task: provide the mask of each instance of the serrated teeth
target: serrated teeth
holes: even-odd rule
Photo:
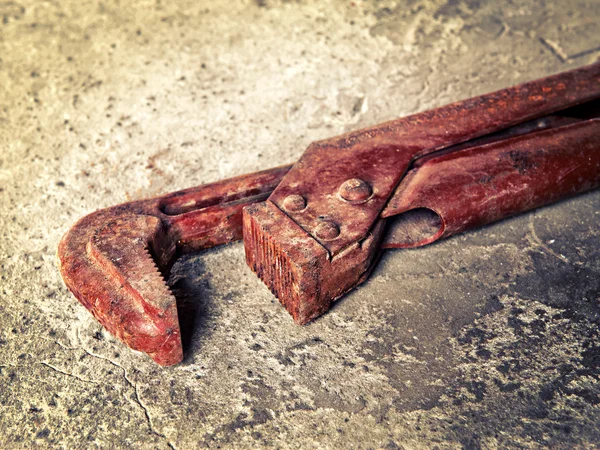
[[[123,285],[124,289],[139,300],[136,304],[150,313],[163,312],[170,308],[175,307],[175,299],[151,253],[148,243],[158,235],[160,230],[160,219],[148,216],[135,216],[114,221],[94,236],[87,247],[90,254],[104,269],[109,277],[115,278]]]
[[[174,296],[170,286],[168,285],[168,281],[164,274],[160,269],[153,256],[148,245],[144,249],[144,250],[152,265],[155,271],[160,277],[162,286],[164,287],[167,295]]]

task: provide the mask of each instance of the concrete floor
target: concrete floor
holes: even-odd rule
[[[19,0],[0,2],[0,448],[16,448],[306,448],[588,448],[600,445],[600,350],[598,346],[600,314],[600,195],[598,191],[418,250],[387,252],[368,282],[336,304],[330,313],[308,326],[298,328],[261,282],[246,267],[240,242],[191,257],[178,264],[170,281],[194,327],[184,363],[164,370],[110,336],[66,290],[56,269],[55,252],[60,237],[77,219],[98,208],[294,161],[311,141],[593,62],[599,55],[600,2],[451,0],[373,1],[161,1]]]

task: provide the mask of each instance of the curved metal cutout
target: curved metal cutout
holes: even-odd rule
[[[431,209],[423,207],[419,207],[402,213],[392,217],[387,220],[387,229],[382,248],[406,248],[417,247],[425,245],[435,241],[442,235],[445,227],[443,219],[439,214]]]

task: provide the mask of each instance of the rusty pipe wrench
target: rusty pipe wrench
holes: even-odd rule
[[[480,96],[311,144],[266,201],[245,207],[243,219],[243,235],[247,262],[299,324],[304,324],[327,311],[333,302],[366,279],[377,261],[381,247],[415,247],[597,187],[600,179],[600,61],[592,65]]]
[[[302,231],[292,213],[317,215],[313,202],[321,194],[319,181],[310,186],[313,174],[300,184],[286,178],[290,165],[144,200],[135,201],[97,211],[81,219],[63,236],[58,249],[59,267],[66,286],[110,333],[132,348],[146,353],[163,366],[179,362],[183,357],[176,302],[163,280],[177,256],[242,238],[242,207],[255,204],[244,212],[244,237],[248,262],[277,295],[299,323],[304,323],[326,310],[330,302],[366,278],[375,262],[380,248],[416,246],[592,188],[599,185],[598,122],[599,72],[595,65],[485,96],[315,144],[310,149],[349,150],[371,169],[364,172],[349,170],[341,188],[333,192],[333,210],[342,205],[370,208],[383,195],[377,179],[388,181],[390,174],[379,174],[381,147],[384,154],[412,152],[397,188],[389,190],[387,204],[363,238],[335,253],[323,253],[324,243],[337,241],[345,229],[331,212],[318,215],[316,237]],[[473,123],[470,133],[462,134],[450,120],[449,111],[487,107],[487,115],[494,115],[493,97],[506,104],[518,92],[548,92],[548,86],[558,89],[559,98],[551,94],[549,106],[525,111],[527,105],[502,116],[478,131]],[[439,115],[448,119],[448,141],[443,145],[443,131],[431,129],[440,144],[430,151],[417,150],[428,142],[427,131],[415,126]],[[401,125],[402,120],[419,129],[405,132],[404,146],[385,150],[396,136],[380,136]],[[373,158],[352,146],[372,132],[377,139]],[[279,206],[272,201],[279,184],[285,194]],[[384,225],[387,216],[396,216],[383,235]],[[511,188],[511,201],[501,199],[507,187]],[[303,157],[294,169],[307,167]],[[558,176],[561,180],[544,184],[542,179],[552,180]],[[314,173],[329,175],[323,168]],[[366,215],[355,209],[358,219]],[[468,213],[468,220],[460,212]]]

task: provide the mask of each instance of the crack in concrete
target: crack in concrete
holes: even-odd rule
[[[569,58],[555,42],[546,39],[542,37],[539,38],[540,43],[554,55],[561,63],[565,63]]]
[[[539,247],[562,262],[567,264],[571,264],[568,258],[561,254],[556,253],[541,240],[537,235],[533,221],[533,216],[529,221],[529,226],[531,239],[529,240],[534,246]]]
[[[81,348],[84,352],[90,356],[106,361],[123,371],[123,377],[127,383],[134,390],[136,402],[135,402],[142,410],[146,419],[149,429],[155,435],[164,439],[170,449],[177,450],[176,446],[171,442],[166,435],[156,430],[153,423],[152,417],[148,408],[140,396],[138,385],[130,379],[126,368],[114,361],[110,359],[94,353],[81,346]]]
[[[156,435],[165,439],[167,444],[172,450],[178,450],[169,440],[165,435],[157,431],[155,428],[148,408],[142,400],[139,391],[138,385],[132,383],[128,380],[133,387],[136,397],[137,402],[144,412],[150,431]],[[126,375],[123,376],[127,379]],[[125,369],[123,369],[125,373]]]
[[[98,381],[81,377],[77,375],[60,369],[46,362],[43,361],[39,363],[55,371],[64,375],[72,377],[78,380],[83,382],[96,384],[99,382]]]
[[[600,51],[600,46],[589,48],[591,49],[584,50],[575,54],[569,55],[561,48],[559,44],[551,40],[540,37],[539,40],[543,46],[549,50],[559,61],[563,63],[588,55],[595,53]]]
[[[575,54],[570,56],[569,55],[569,59],[574,59],[578,58],[595,53],[600,51],[600,46],[592,48],[591,48]]]
[[[108,362],[123,371],[123,377],[128,385],[134,390],[135,396],[135,402],[142,410],[146,419],[150,431],[157,436],[164,439],[170,449],[177,450],[176,446],[162,433],[161,433],[155,429],[149,409],[142,400],[139,391],[138,385],[130,379],[126,368],[114,361],[110,359],[94,353],[81,346],[69,346],[57,340],[42,338],[42,339],[56,344],[66,350],[82,350],[88,355]],[[83,382],[92,383],[99,383],[95,380],[89,380],[74,374],[62,370],[46,362],[42,362],[40,363],[64,375],[73,377]]]
[[[74,350],[78,349],[78,347],[68,346],[57,340],[54,340],[55,343],[62,348],[66,350]],[[49,339],[48,341],[50,341]]]
[[[41,336],[38,338],[40,339],[47,342],[53,343],[66,350],[77,350],[81,348],[79,347],[69,346],[63,343],[56,339],[51,339]]]

